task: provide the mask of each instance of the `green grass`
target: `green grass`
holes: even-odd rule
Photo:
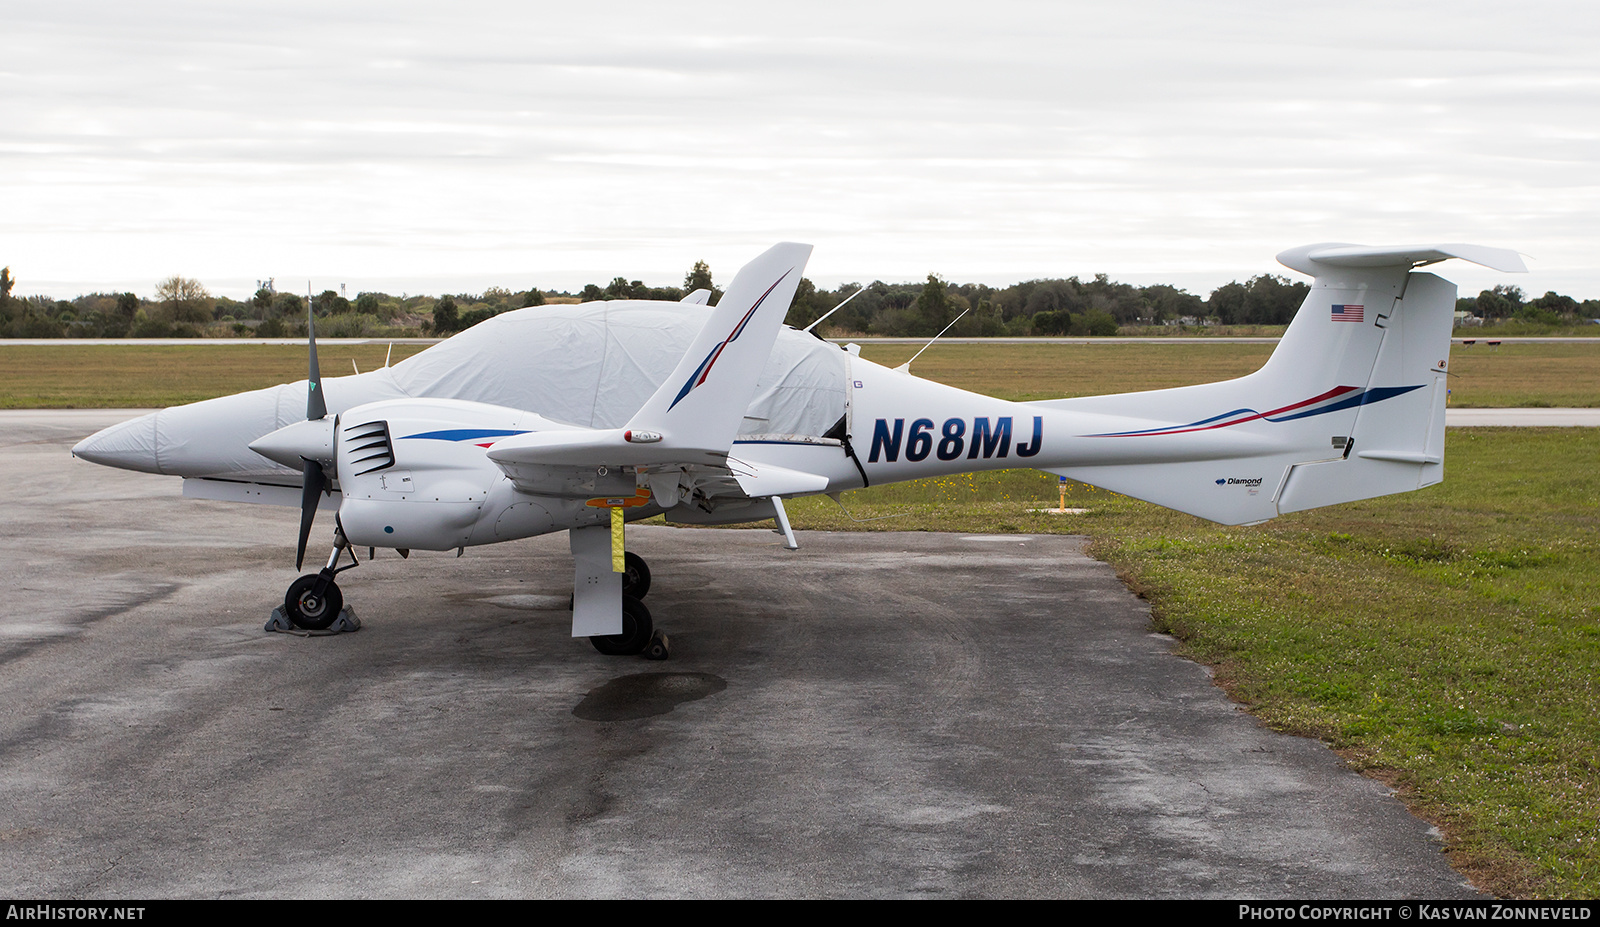
[[[0,340],[0,408],[162,407],[288,382],[305,376],[305,352],[301,346],[244,344],[65,346],[8,345]],[[1181,344],[1152,339],[1149,343],[1025,344],[935,344],[913,364],[916,375],[1006,399],[1025,400],[1165,388],[1241,376],[1261,367],[1274,344]],[[1589,344],[1508,344],[1492,349],[1484,343],[1452,351],[1452,405],[1464,407],[1600,407],[1600,341]],[[319,346],[322,369],[330,377],[352,372],[352,357],[363,371],[381,366],[388,345]],[[917,345],[867,343],[862,352],[865,358],[891,367],[902,363],[919,349]],[[424,345],[395,344],[395,362],[421,350]]]
[[[919,376],[1006,399],[1021,401],[1164,388],[1221,380],[1248,374],[1263,365],[1276,345],[1248,343],[1189,344],[1154,341],[1148,343],[936,344],[915,361],[912,370]],[[1450,359],[1453,407],[1600,407],[1600,338],[1591,343],[1515,343],[1492,348],[1483,343],[1453,348]],[[861,356],[892,368],[918,351],[919,345],[865,344]]]
[[[1451,405],[1457,407],[1503,408],[1508,407],[1600,407],[1600,339],[1592,343],[1513,343],[1492,347],[1481,341],[1471,346],[1459,345],[1452,348],[1450,359]]]
[[[0,340],[0,408],[152,408],[176,405],[304,379],[308,370],[304,346],[231,344],[211,345],[158,345],[54,346],[9,345]],[[363,372],[383,366],[388,344],[370,345],[319,345],[319,363],[326,377],[354,373],[353,359]],[[392,347],[394,363],[421,350],[427,345],[397,344]]]
[[[1481,887],[1506,895],[1580,898],[1600,896],[1600,565],[1600,433],[1592,429],[1452,429],[1447,440],[1447,482],[1423,491],[1286,516],[1257,527],[1226,528],[1080,484],[1069,484],[1068,505],[1089,510],[1078,516],[1032,512],[1057,505],[1056,478],[1033,471],[988,473],[845,493],[842,507],[823,497],[790,501],[790,517],[799,529],[1060,533],[1088,534],[1093,555],[1110,562],[1151,605],[1158,627],[1179,637],[1187,654],[1216,667],[1218,683],[1276,729],[1325,739],[1356,767],[1393,783],[1416,811],[1443,827],[1452,861]]]

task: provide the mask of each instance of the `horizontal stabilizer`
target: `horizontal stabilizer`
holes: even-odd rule
[[[1286,266],[1311,276],[1322,276],[1326,267],[1363,268],[1411,267],[1455,258],[1465,260],[1503,272],[1526,273],[1527,269],[1520,255],[1513,250],[1462,243],[1386,246],[1369,246],[1340,243],[1320,243],[1287,250],[1277,256],[1278,261]]]

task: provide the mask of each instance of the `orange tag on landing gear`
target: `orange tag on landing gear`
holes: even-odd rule
[[[588,499],[585,504],[590,507],[605,508],[618,508],[623,509],[641,506],[650,503],[651,495],[647,489],[637,489],[634,496],[624,497],[599,497]]]

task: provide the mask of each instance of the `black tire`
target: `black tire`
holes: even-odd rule
[[[651,573],[643,558],[630,551],[624,554],[624,571],[622,575],[622,588],[624,596],[630,596],[641,601],[649,591],[651,583]]]
[[[622,599],[622,633],[615,635],[590,636],[589,640],[596,650],[605,655],[638,655],[650,644],[654,628],[648,608],[635,597],[624,595]]]
[[[297,579],[288,589],[284,605],[285,613],[294,626],[308,630],[324,630],[331,626],[337,618],[343,606],[342,595],[336,584],[329,580],[321,598],[315,597],[312,591],[319,578],[317,574],[306,574]]]

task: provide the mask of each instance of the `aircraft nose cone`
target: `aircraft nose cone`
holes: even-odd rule
[[[130,470],[159,474],[164,473],[157,458],[158,436],[157,418],[161,412],[147,414],[106,428],[84,439],[72,448],[73,455],[96,464]]]

